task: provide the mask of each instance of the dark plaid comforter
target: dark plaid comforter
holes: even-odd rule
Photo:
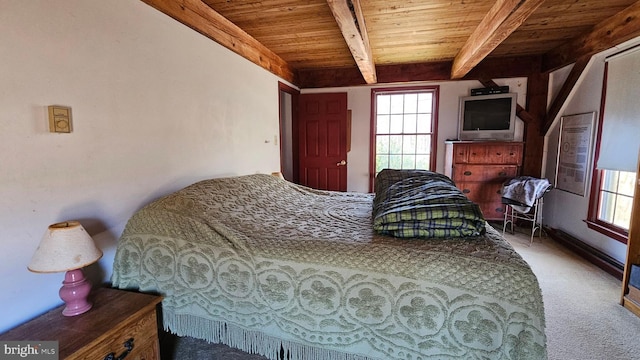
[[[424,170],[397,170],[385,169],[376,176],[375,195],[373,209],[373,228],[379,233],[405,238],[443,238],[477,236],[483,234],[485,230],[485,221],[478,205],[470,201],[455,185],[451,179],[441,174]]]

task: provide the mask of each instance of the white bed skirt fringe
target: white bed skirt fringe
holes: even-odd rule
[[[176,314],[163,308],[162,313],[164,329],[178,336],[188,336],[204,340],[213,343],[221,343],[248,353],[262,355],[271,360],[378,360],[373,358],[310,346],[270,336],[258,331],[244,329],[235,325],[222,322],[189,315]],[[284,359],[281,358],[281,349],[284,350]]]

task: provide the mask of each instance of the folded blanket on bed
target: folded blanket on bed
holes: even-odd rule
[[[423,237],[432,238],[478,236],[485,232],[485,221],[478,205],[472,202],[456,187],[452,180],[444,175],[424,170],[398,170],[384,169],[377,175],[376,180],[373,214],[374,228],[378,233],[391,235],[396,237],[409,238]]]

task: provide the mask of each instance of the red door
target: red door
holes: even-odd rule
[[[347,187],[347,104],[347,93],[322,93],[320,94],[301,94],[299,100],[299,163],[299,181],[303,185],[322,190],[346,191]]]

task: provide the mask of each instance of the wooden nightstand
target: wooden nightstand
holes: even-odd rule
[[[63,306],[52,310],[1,335],[0,340],[9,341],[59,341],[59,359],[91,359],[102,360],[112,353],[115,360],[127,350],[127,342],[133,345],[125,359],[130,360],[160,360],[156,307],[163,298],[157,296],[107,288],[98,288],[93,290],[90,298],[93,302],[93,308],[84,314],[68,317],[62,315]]]

